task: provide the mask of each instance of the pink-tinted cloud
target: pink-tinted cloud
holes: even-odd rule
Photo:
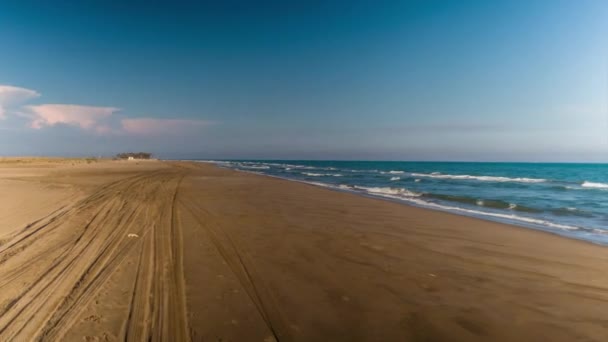
[[[200,120],[178,119],[134,118],[129,118],[122,115],[115,115],[120,109],[113,107],[86,106],[70,104],[55,104],[25,105],[28,100],[41,96],[38,92],[28,89],[0,84],[0,120],[6,118],[7,114],[13,114],[26,120],[26,126],[32,129],[38,130],[59,125],[67,125],[98,135],[164,136],[194,133],[211,122]]]
[[[184,134],[195,131],[200,128],[209,124],[209,122],[200,120],[170,119],[140,118],[124,118],[119,121],[112,116],[120,109],[112,107],[98,107],[62,104],[44,104],[46,105],[27,106],[24,116],[29,119],[28,127],[36,130],[61,124],[76,127],[100,135],[113,135],[160,136],[165,135]]]
[[[6,85],[0,85],[0,119],[6,118],[7,111],[14,106],[18,105],[30,99],[40,96],[40,94],[33,90],[17,87]]]
[[[95,132],[101,134],[109,133],[111,129],[107,122],[112,115],[120,109],[112,107],[98,107],[63,104],[43,104],[45,105],[27,106],[28,113],[26,115],[30,120],[28,127],[35,129],[39,129],[56,125],[61,124],[78,127],[84,130]]]
[[[138,118],[137,118],[125,119],[121,120],[122,127],[122,131],[127,134],[151,136],[152,135],[163,135],[182,134],[194,131],[210,124],[210,122],[201,120],[171,119]]]

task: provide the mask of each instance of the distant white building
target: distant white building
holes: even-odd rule
[[[129,156],[128,159],[130,161],[132,161],[136,159],[132,156]]]

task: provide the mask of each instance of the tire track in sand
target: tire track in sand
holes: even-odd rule
[[[131,298],[124,298],[132,304],[125,316],[126,323],[123,336],[125,340],[187,340],[188,332],[181,258],[181,229],[176,211],[178,188],[186,171],[175,168],[167,170],[149,171],[105,185],[71,207],[66,208],[30,224],[0,247],[0,289],[4,301],[0,303],[0,340],[60,340],[70,328],[81,319],[82,309],[89,303],[128,256],[138,254],[138,267]],[[132,232],[140,237],[133,239],[126,237]]]
[[[272,338],[277,342],[291,339],[290,332],[286,327],[285,320],[279,309],[275,299],[270,290],[260,282],[260,278],[256,276],[254,265],[252,259],[244,249],[239,247],[229,233],[220,227],[214,215],[200,206],[195,206],[196,201],[186,199],[181,203],[181,207],[188,211],[198,224],[202,228],[206,231],[210,241],[237,279],[251,300],[269,330],[272,334]]]

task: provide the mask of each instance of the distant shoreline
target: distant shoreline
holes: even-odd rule
[[[178,159],[169,158],[165,159],[161,158],[161,160],[170,161],[210,161],[241,161],[264,162],[330,162],[334,161],[339,162],[357,162],[372,163],[376,162],[399,163],[403,162],[412,163],[457,163],[480,164],[554,164],[558,165],[563,164],[578,164],[585,165],[589,164],[608,165],[608,161],[481,161],[459,160],[388,160],[380,159],[376,160],[362,159],[192,159],[176,158]]]
[[[422,205],[417,205],[413,203],[409,203],[395,199],[385,198],[361,193],[357,193],[347,190],[337,188],[333,188],[314,183],[265,174],[257,173],[253,171],[237,170],[225,168],[229,170],[265,177],[274,178],[281,180],[303,184],[332,191],[354,195],[376,200],[385,201],[409,207],[452,215],[459,217],[464,217],[483,221],[488,223],[499,224],[506,226],[510,228],[529,230],[557,237],[602,247],[608,247],[608,244],[586,240],[559,234],[559,233],[530,227],[523,225],[519,225],[507,222],[502,222],[486,218],[479,216],[455,213],[450,211],[426,207]]]
[[[381,199],[410,206],[454,214],[459,216],[470,217],[492,222],[496,222],[527,229],[531,229],[548,233],[571,239],[583,241],[602,246],[608,246],[608,241],[603,235],[594,240],[583,234],[575,234],[569,229],[575,229],[584,231],[588,230],[593,231],[593,228],[578,228],[565,225],[561,227],[559,222],[555,223],[547,222],[547,226],[537,223],[538,219],[525,217],[517,219],[508,216],[511,212],[499,213],[485,212],[480,209],[474,208],[464,210],[457,207],[450,207],[449,203],[445,205],[436,205],[423,201],[419,201],[417,197],[412,198],[408,197],[402,198],[396,195],[387,195],[354,190],[360,188],[357,184],[354,189],[350,186],[344,186],[344,177],[330,179],[331,181],[336,180],[340,182],[339,186],[334,183],[328,183],[320,177],[319,181],[313,180],[309,178],[305,179],[294,178],[291,174],[286,174],[278,173],[272,174],[267,171],[271,170],[252,170],[235,168],[229,165],[221,165],[222,161],[215,161],[204,160],[192,162],[204,162],[239,171],[266,176],[318,186],[336,191],[349,193],[370,198]],[[314,169],[315,165],[321,169],[327,168],[327,165],[342,165],[349,162],[335,161],[330,161],[326,162],[316,161],[309,162],[303,161],[292,161],[291,163],[300,163],[296,165],[310,165]],[[282,163],[290,163],[284,161],[258,161],[254,162],[244,161],[231,161],[228,163],[237,163],[241,162],[250,163],[257,165],[291,165]],[[396,187],[403,186],[408,187],[411,185],[406,185],[390,182],[384,186]],[[382,162],[351,162],[356,164],[364,163],[369,164],[372,168]],[[374,191],[393,191],[392,188],[374,188]],[[414,164],[409,162],[394,162],[397,167],[401,164]],[[429,165],[441,165],[446,163],[434,162],[425,164]],[[334,169],[333,173],[341,173],[347,175],[349,173]],[[533,183],[537,179],[522,179]],[[545,164],[552,166],[559,166],[562,164]],[[442,175],[428,175],[434,177],[442,177]],[[588,164],[569,164],[572,166]],[[328,171],[311,171],[321,173]],[[364,184],[359,180],[355,180],[360,184]],[[457,165],[463,163],[455,163],[451,165]],[[402,177],[393,177],[397,180]],[[504,203],[505,208],[509,203]],[[251,166],[251,168],[257,168],[257,166]],[[493,177],[500,179],[505,177]],[[570,214],[567,210],[564,214]],[[380,185],[369,185],[378,187]],[[318,163],[324,163],[319,166]],[[533,210],[527,209],[523,208],[523,210]],[[490,163],[488,165],[494,165]]]

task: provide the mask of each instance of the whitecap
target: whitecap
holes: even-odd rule
[[[301,172],[303,173],[300,173],[309,176],[316,177],[327,176],[340,177],[344,176],[341,174],[323,173]]]
[[[354,189],[363,190],[369,193],[374,194],[381,195],[385,195],[400,196],[397,198],[408,197],[416,197],[421,196],[421,194],[414,192],[408,190],[404,188],[377,187],[354,186]]]
[[[439,204],[422,200],[419,198],[403,198],[407,201],[424,207],[453,212],[461,212],[470,215],[491,217],[530,224],[562,230],[568,231],[585,230],[582,228],[564,224],[560,224],[545,220],[511,214],[505,214],[501,213],[477,210],[469,209],[458,207]]]
[[[429,174],[419,173],[412,173],[411,175],[415,177],[423,177],[441,179],[467,180],[473,180],[493,182],[512,182],[533,183],[537,183],[546,182],[546,179],[528,178],[514,178],[495,176],[484,176],[462,175],[454,175],[434,173]]]
[[[593,188],[608,189],[608,184],[584,181],[581,186],[587,188]]]
[[[270,167],[269,166],[261,165],[262,166],[254,165],[240,165],[239,167],[250,169],[270,169]]]

